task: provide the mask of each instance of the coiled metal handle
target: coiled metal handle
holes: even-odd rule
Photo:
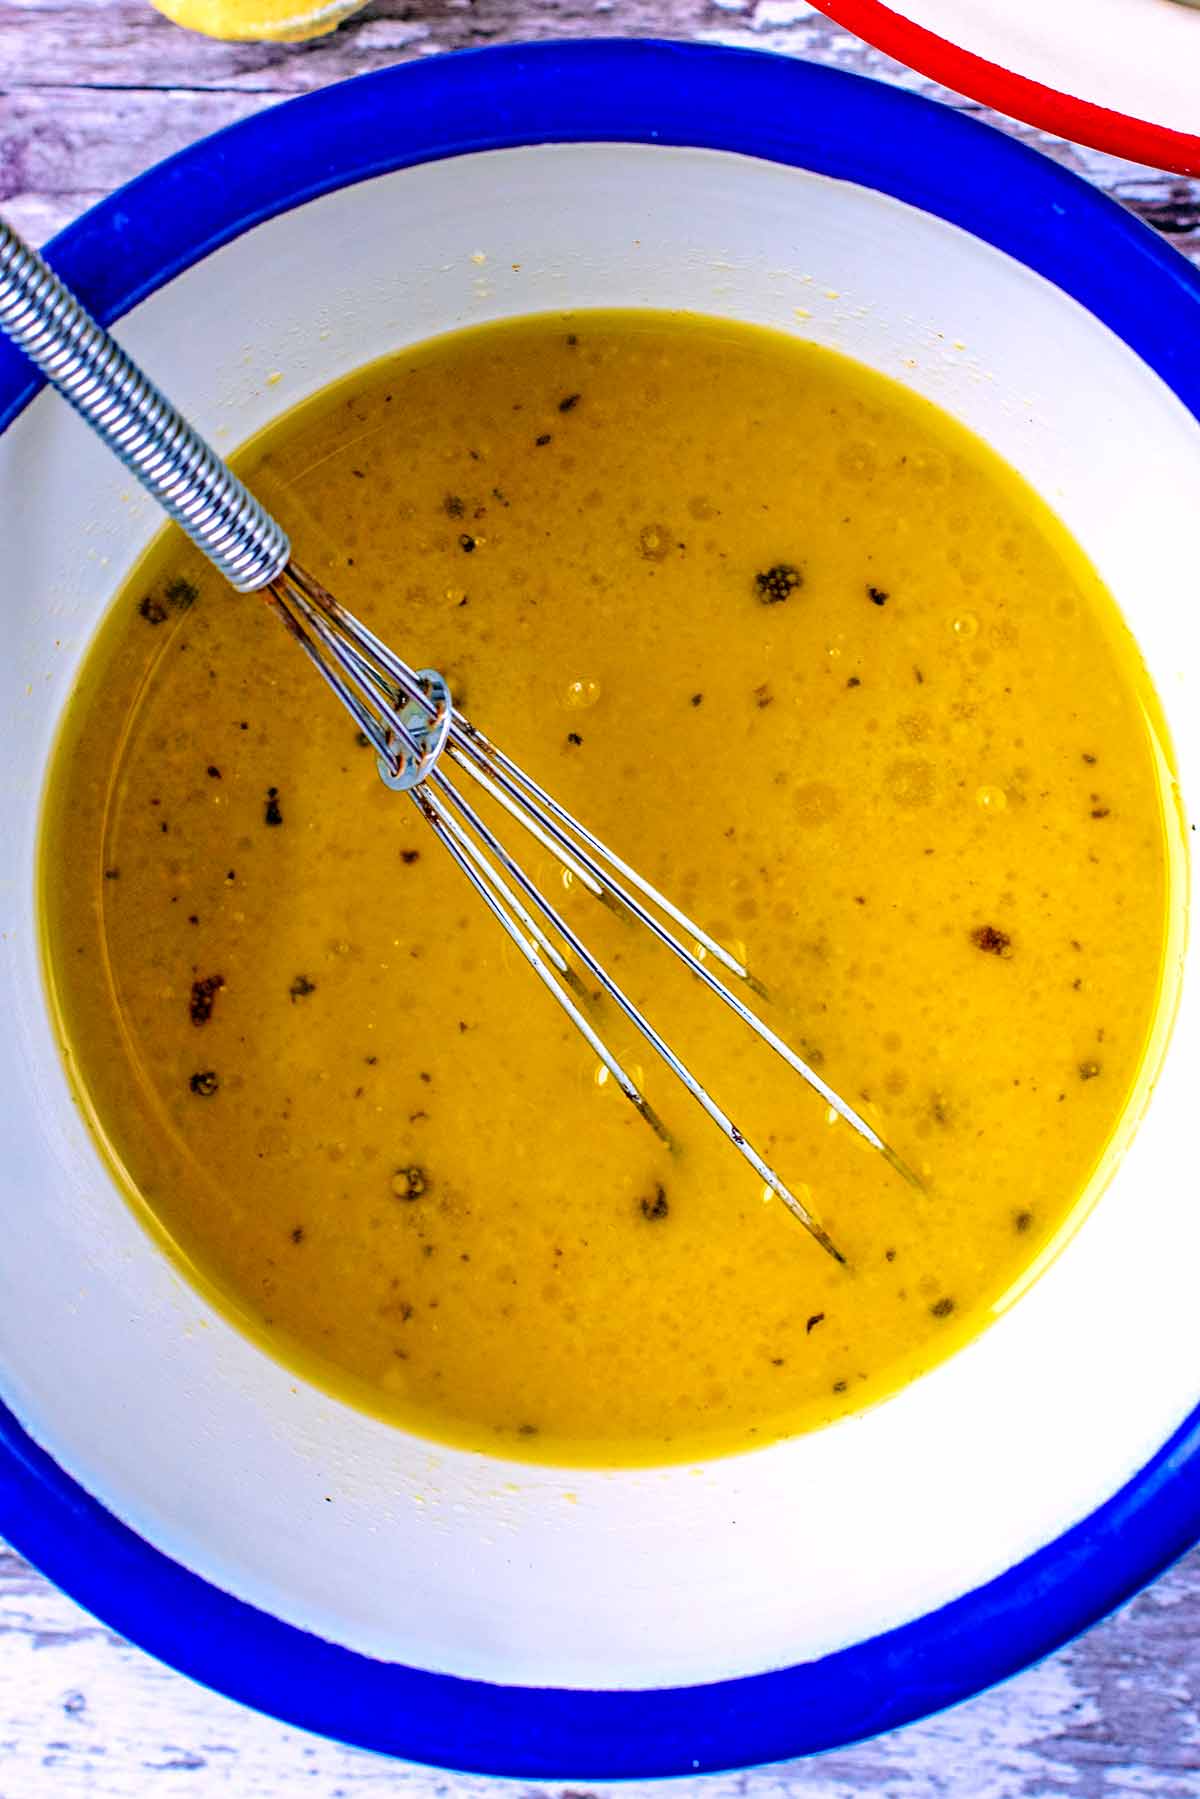
[[[290,542],[281,527],[37,254],[0,219],[0,328],[37,366],[238,592],[255,591],[271,583],[290,560]]]

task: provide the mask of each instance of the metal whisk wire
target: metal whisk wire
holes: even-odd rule
[[[602,1063],[623,1094],[668,1145],[670,1133],[588,1016],[588,992],[576,968],[582,968],[656,1053],[763,1181],[833,1258],[845,1261],[829,1234],[736,1125],[523,868],[448,771],[452,766],[554,857],[590,894],[640,924],[910,1184],[921,1182],[878,1133],[709,966],[710,961],[762,999],[766,992],[744,965],[583,825],[454,708],[447,684],[435,670],[414,670],[291,559],[289,541],[279,525],[44,262],[0,220],[0,328],[27,354],[237,590],[265,591],[266,599],[374,751],[385,784],[406,792],[527,963]]]
[[[662,920],[665,915],[694,943],[764,998],[766,993],[744,966],[575,818],[459,713],[429,671],[415,672],[302,570],[291,564],[270,590],[296,634],[379,755],[381,772],[391,784],[406,790],[512,941],[605,1065],[623,1093],[667,1143],[670,1136],[635,1082],[604,1043],[581,1008],[579,981],[554,939],[566,947],[667,1065],[769,1188],[837,1261],[845,1260],[820,1223],[770,1166],[616,981],[444,771],[447,760],[496,801],[592,892],[641,924],[911,1184],[917,1178],[875,1130]],[[372,670],[373,690],[365,697],[334,671]],[[379,691],[378,669],[393,686],[396,704]],[[547,935],[509,882],[542,917],[553,936]],[[430,769],[428,740],[437,744]],[[404,738],[403,755],[395,749],[397,735]]]

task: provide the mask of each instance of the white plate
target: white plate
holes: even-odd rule
[[[819,8],[893,56],[948,86],[1034,125],[1131,159],[1193,173],[1200,172],[1200,10],[1179,0],[1005,0],[897,0],[890,6],[875,0],[813,0]]]

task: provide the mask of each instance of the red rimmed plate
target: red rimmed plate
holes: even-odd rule
[[[876,0],[813,0],[818,8],[880,49],[947,86],[1024,121],[1122,157],[1185,173],[1200,174],[1200,7],[1175,0],[1033,0],[901,0],[893,7]]]

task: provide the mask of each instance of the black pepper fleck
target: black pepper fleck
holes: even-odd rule
[[[165,587],[165,597],[168,603],[177,610],[186,610],[191,607],[199,596],[199,590],[193,583],[182,577],[174,577]]]
[[[192,984],[189,1001],[189,1016],[194,1026],[201,1026],[207,1023],[212,1016],[216,995],[225,985],[222,975],[216,974],[197,979]]]
[[[644,1218],[651,1221],[657,1221],[665,1218],[669,1212],[669,1202],[663,1185],[657,1183],[653,1197],[643,1197],[639,1202],[639,1209]]]
[[[765,604],[776,604],[787,600],[803,585],[803,577],[799,569],[793,565],[780,563],[759,572],[754,576],[754,587],[760,601]]]
[[[427,1190],[427,1180],[424,1170],[418,1166],[413,1165],[396,1170],[391,1181],[391,1189],[394,1196],[405,1201],[413,1201],[421,1197]]]

